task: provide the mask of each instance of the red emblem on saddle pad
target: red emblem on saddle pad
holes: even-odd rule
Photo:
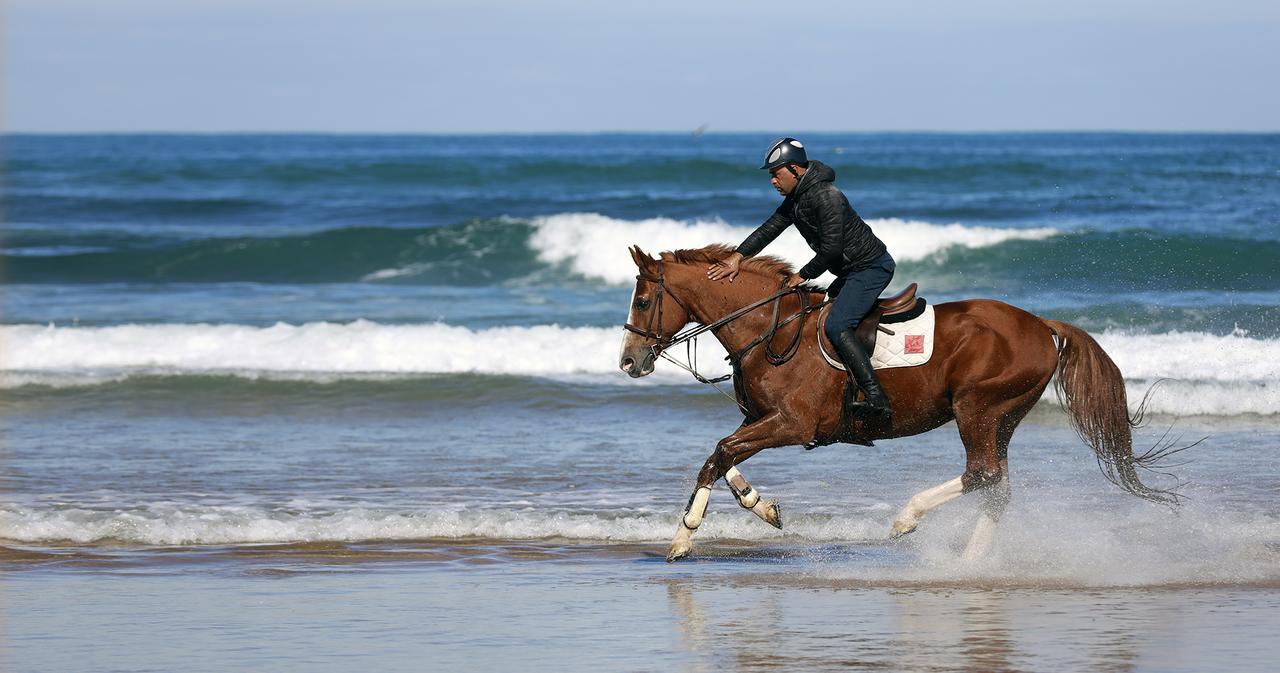
[[[905,335],[904,354],[924,354],[924,335]]]

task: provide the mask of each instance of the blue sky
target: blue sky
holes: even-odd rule
[[[646,3],[488,0],[450,2],[291,0],[8,0],[5,10],[5,127],[12,131],[261,131],[422,132],[687,131],[704,124],[717,131],[1035,130],[1068,129],[1275,131],[1279,126],[1280,2],[1081,1],[1067,2],[864,2],[721,0]]]

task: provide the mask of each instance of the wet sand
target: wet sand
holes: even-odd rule
[[[1182,581],[1110,586],[967,570],[961,565],[910,576],[915,550],[894,544],[773,544],[745,541],[709,541],[685,562],[666,564],[662,545],[551,540],[499,541],[477,539],[348,544],[338,543],[155,548],[104,545],[27,548],[9,545],[2,552],[6,671],[174,670],[337,671],[482,671],[515,669],[537,671],[751,670],[1028,671],[1154,671],[1271,670],[1280,651],[1272,638],[1280,611],[1280,573],[1247,581]]]

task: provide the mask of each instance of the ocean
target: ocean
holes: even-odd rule
[[[783,505],[785,530],[765,526],[718,487],[690,559],[669,566],[663,557],[703,459],[742,419],[733,403],[666,362],[641,381],[617,369],[635,271],[627,246],[651,252],[741,241],[779,202],[758,164],[769,135],[702,135],[5,135],[2,294],[0,298],[0,639],[3,670],[497,670],[712,670],[728,659],[744,670],[1263,670],[1274,665],[1280,582],[1280,135],[1088,133],[984,134],[809,134],[802,138],[899,262],[891,292],[915,281],[931,303],[991,297],[1089,330],[1123,371],[1132,409],[1157,382],[1135,445],[1202,440],[1158,484],[1179,487],[1189,500],[1178,512],[1131,497],[1106,482],[1050,392],[1016,433],[1009,453],[1014,497],[989,559],[965,564],[958,556],[978,511],[971,496],[941,507],[904,540],[887,539],[893,516],[913,493],[959,475],[965,462],[955,426],[867,447],[773,448],[742,465],[754,486]],[[811,254],[792,230],[765,250],[799,265]],[[704,375],[729,373],[718,344],[706,337],[697,346]]]

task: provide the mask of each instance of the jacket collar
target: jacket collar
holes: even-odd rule
[[[798,198],[802,193],[821,183],[828,182],[833,182],[835,178],[835,171],[829,166],[819,161],[811,160],[809,167],[803,176],[802,175],[791,195]]]

